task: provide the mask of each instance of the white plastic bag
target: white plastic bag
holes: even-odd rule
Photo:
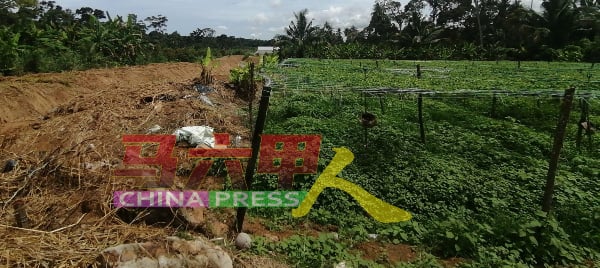
[[[196,145],[204,144],[210,147],[210,148],[214,148],[215,144],[214,133],[214,129],[208,126],[189,126],[187,127],[183,127],[176,130],[174,134],[176,137],[177,142],[181,141],[185,141],[189,144],[193,146],[198,146]]]

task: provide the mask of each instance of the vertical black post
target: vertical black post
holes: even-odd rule
[[[491,111],[491,116],[492,118],[496,118],[496,113],[497,99],[497,95],[495,94],[493,95]]]
[[[420,64],[417,64],[416,69],[417,67],[417,72],[416,76],[419,80],[420,79],[422,74],[421,72],[421,68]]]
[[[266,116],[269,104],[271,90],[270,86],[264,86],[261,94],[261,98],[259,106],[258,114],[252,138],[252,154],[245,171],[245,190],[251,190],[252,185],[253,181],[254,171],[257,163],[261,137],[260,136],[263,131],[266,119]],[[237,209],[236,222],[235,228],[237,232],[241,232],[242,230],[245,215],[247,208],[242,207]]]
[[[253,120],[253,104],[256,93],[254,79],[254,62],[250,63],[250,69],[248,85],[248,103],[249,113],[248,117],[250,129],[252,132],[253,128],[252,126]]]
[[[379,98],[380,106],[382,114],[385,114],[384,101],[384,100],[381,94],[380,93]]]
[[[548,213],[552,207],[552,201],[556,174],[558,165],[558,161],[565,137],[567,124],[568,122],[572,104],[575,90],[575,88],[571,88],[566,90],[560,110],[559,120],[558,121],[556,131],[554,137],[554,141],[550,159],[547,177],[547,182],[545,188],[542,206],[542,210]]]
[[[422,143],[425,144],[426,142],[425,135],[425,131],[424,126],[422,109],[423,105],[423,101],[422,94],[419,94],[418,97],[418,118],[420,130],[420,135]]]

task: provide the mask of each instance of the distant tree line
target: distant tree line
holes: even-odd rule
[[[152,62],[183,61],[195,62],[203,57],[207,47],[211,47],[215,56],[230,54],[242,54],[254,52],[257,46],[272,44],[270,41],[245,39],[225,35],[215,36],[215,30],[208,28],[198,29],[186,37],[176,32],[166,33],[167,18],[161,15],[149,17],[140,21],[134,13],[124,17],[118,16],[112,17],[108,12],[88,7],[83,7],[75,10],[65,9],[53,1],[19,0],[0,0],[0,74],[7,75],[34,72],[50,72],[98,67],[143,64]]]
[[[327,22],[322,26],[314,25],[307,18],[308,10],[304,9],[294,14],[295,18],[283,34],[276,36],[276,43],[281,46],[280,57],[353,58],[491,60],[509,59],[520,60],[571,61],[583,61],[596,62],[600,61],[600,0],[543,0],[542,11],[538,13],[522,4],[519,0],[410,0],[403,8],[400,2],[389,0],[377,0],[374,4],[369,25],[361,30],[353,26],[343,29],[335,29]]]

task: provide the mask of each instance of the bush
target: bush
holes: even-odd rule
[[[574,45],[569,45],[562,49],[558,50],[558,60],[562,61],[575,62],[579,62],[583,59],[583,55],[581,47]]]

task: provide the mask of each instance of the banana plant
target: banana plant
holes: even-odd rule
[[[18,60],[19,52],[19,45],[20,33],[13,33],[9,28],[5,27],[0,27],[0,70],[4,75],[9,74],[15,70],[16,66],[16,61]]]
[[[79,33],[79,40],[77,45],[80,51],[84,56],[88,63],[93,63],[98,58],[103,56],[114,57],[115,53],[114,50],[113,43],[109,41],[111,34],[109,29],[94,16],[90,15],[89,17],[88,26],[81,29]]]

